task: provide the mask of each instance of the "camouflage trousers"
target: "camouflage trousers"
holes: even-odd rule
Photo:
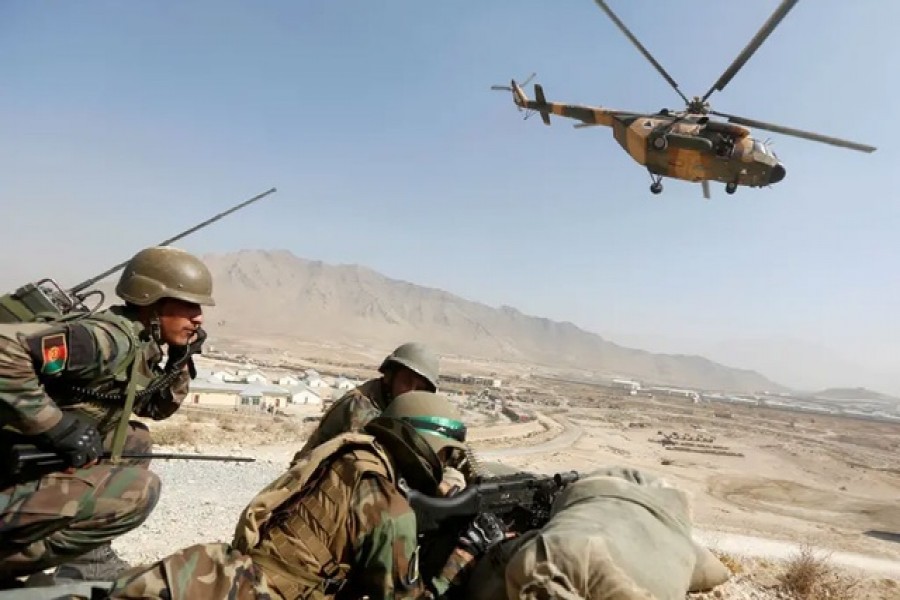
[[[241,553],[224,543],[195,544],[178,551],[152,564],[132,568],[121,574],[112,587],[109,598],[122,599],[190,600],[199,598],[241,600],[280,600],[280,596],[270,591],[264,575],[248,556]]]
[[[98,465],[90,468],[76,470],[73,474],[53,473],[36,480],[0,489],[0,579],[30,574],[69,561],[134,529],[144,522],[158,502],[161,484],[159,478],[143,467]]]

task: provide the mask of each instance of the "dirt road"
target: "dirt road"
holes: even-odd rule
[[[569,449],[577,442],[583,432],[582,428],[570,422],[564,417],[556,416],[551,420],[563,427],[562,433],[548,441],[538,444],[482,451],[478,453],[479,457],[486,459],[494,459],[516,457],[534,454],[546,454]]]

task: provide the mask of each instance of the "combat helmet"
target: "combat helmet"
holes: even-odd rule
[[[431,392],[435,392],[438,386],[439,370],[439,359],[426,345],[415,342],[409,342],[399,346],[385,358],[378,370],[383,374],[388,371],[392,363],[408,368],[422,377],[429,383]]]
[[[410,424],[428,443],[436,453],[447,448],[466,450],[465,442],[467,431],[460,412],[445,395],[433,392],[421,391],[410,391],[396,397],[380,415],[401,420]]]
[[[412,391],[397,396],[379,416],[369,421],[362,429],[372,435],[388,451],[402,476],[411,487],[427,494],[434,494],[442,477],[443,465],[438,453],[446,449],[456,449],[465,450],[466,427],[459,412],[445,395],[432,392]]]
[[[209,306],[215,305],[212,295],[212,276],[206,265],[198,258],[183,250],[166,246],[157,246],[141,250],[128,262],[123,271],[115,290],[117,295],[127,302],[140,306],[148,306],[164,298],[172,298],[191,303]]]

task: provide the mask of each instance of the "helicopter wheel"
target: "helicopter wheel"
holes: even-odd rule
[[[733,194],[736,192],[737,188],[737,183],[733,182],[728,182],[725,187],[725,190],[727,194]]]
[[[650,186],[650,190],[654,195],[661,193],[663,189],[661,182],[655,182]]]

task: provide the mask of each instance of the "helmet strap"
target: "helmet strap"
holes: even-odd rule
[[[155,311],[149,322],[150,333],[153,340],[158,344],[162,343],[161,327],[158,314]]]

